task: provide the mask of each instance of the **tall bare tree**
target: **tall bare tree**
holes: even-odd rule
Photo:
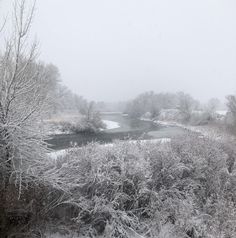
[[[34,174],[36,161],[40,161],[40,159],[44,157],[47,150],[43,135],[40,129],[40,118],[45,109],[48,106],[50,83],[48,79],[49,75],[48,68],[41,64],[36,62],[37,54],[37,43],[29,45],[28,41],[30,29],[32,22],[35,9],[35,4],[29,7],[25,0],[19,1],[15,1],[14,5],[13,24],[12,28],[13,32],[1,53],[0,62],[0,174],[2,194],[6,194],[10,184],[16,184],[20,194],[22,187]]]
[[[7,194],[11,184],[16,184],[20,195],[22,187],[34,174],[35,166],[35,162],[44,157],[46,150],[46,146],[43,140],[43,135],[40,130],[39,123],[40,117],[48,104],[48,90],[50,86],[48,79],[48,72],[45,66],[36,62],[37,54],[37,44],[35,43],[29,46],[28,41],[29,33],[33,18],[35,6],[34,4],[28,9],[26,5],[26,0],[15,1],[14,5],[13,24],[12,26],[13,32],[1,53],[0,62],[0,166],[1,188],[1,213],[3,217],[1,221],[4,225],[4,214],[6,214]],[[0,228],[1,237],[5,237],[5,233],[8,228],[4,226]]]

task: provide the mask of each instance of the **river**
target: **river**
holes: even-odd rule
[[[69,148],[75,145],[78,146],[82,146],[92,142],[106,143],[110,143],[116,140],[128,140],[126,139],[136,140],[140,139],[143,140],[152,139],[171,138],[178,135],[183,135],[187,131],[183,129],[175,126],[165,126],[159,125],[151,121],[145,121],[136,119],[132,119],[125,115],[121,113],[101,113],[102,120],[107,122],[111,122],[111,124],[118,125],[118,127],[113,129],[109,128],[104,130],[97,133],[88,133],[68,134],[54,135],[47,141],[50,145],[53,150],[60,150],[64,149]]]

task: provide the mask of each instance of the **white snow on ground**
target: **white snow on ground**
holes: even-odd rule
[[[217,110],[216,113],[223,116],[226,116],[227,112],[227,110]]]
[[[186,130],[187,130],[201,134],[201,135],[207,137],[211,137],[209,136],[209,132],[206,128],[204,129],[199,126],[196,126],[184,125],[180,123],[172,121],[162,121],[156,120],[155,123],[165,126],[174,126],[182,128]]]
[[[70,149],[63,149],[65,150],[60,150],[48,153],[49,157],[53,158],[51,159],[56,159],[60,156],[64,156],[68,151]]]
[[[172,121],[159,121],[157,120],[154,122],[164,126],[176,126],[184,129],[189,131],[198,133],[202,136],[207,138],[215,140],[230,141],[235,140],[235,136],[229,135],[230,134],[220,128],[215,127],[217,126],[213,126],[207,125],[199,126],[183,125],[183,124]]]
[[[114,121],[107,120],[103,120],[103,122],[106,126],[106,129],[110,130],[111,129],[115,129],[120,127],[119,123]]]

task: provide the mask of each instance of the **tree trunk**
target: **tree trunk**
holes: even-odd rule
[[[4,184],[2,188],[0,202],[1,202],[0,209],[0,237],[3,238],[7,238],[9,234],[9,227],[7,214],[8,210],[7,202],[8,203],[7,199],[7,195],[9,186],[9,181],[10,177],[8,172],[7,175],[6,174]]]
[[[7,196],[9,188],[10,182],[10,176],[12,169],[12,163],[10,159],[11,157],[11,149],[9,145],[8,145],[6,141],[3,141],[3,146],[5,143],[5,153],[1,156],[3,156],[3,160],[6,161],[6,169],[7,170],[3,171],[2,177],[3,176],[1,192],[0,201],[0,237],[3,238],[7,238],[9,234],[9,224],[7,215],[9,202],[8,200],[8,196]],[[8,135],[8,132],[4,130],[3,135],[6,139]]]

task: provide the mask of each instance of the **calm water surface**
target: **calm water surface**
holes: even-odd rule
[[[159,125],[150,121],[145,121],[134,119],[132,119],[127,116],[120,113],[105,113],[101,115],[103,120],[107,120],[112,121],[119,123],[120,128],[111,129],[102,131],[98,133],[90,133],[68,134],[55,135],[47,141],[51,146],[50,147],[55,150],[59,150],[69,148],[75,145],[82,146],[92,142],[106,143],[110,143],[116,140],[120,140],[135,139],[135,140],[140,139],[171,138],[175,136],[180,135],[187,133],[184,129],[178,127],[172,126],[168,127]]]

